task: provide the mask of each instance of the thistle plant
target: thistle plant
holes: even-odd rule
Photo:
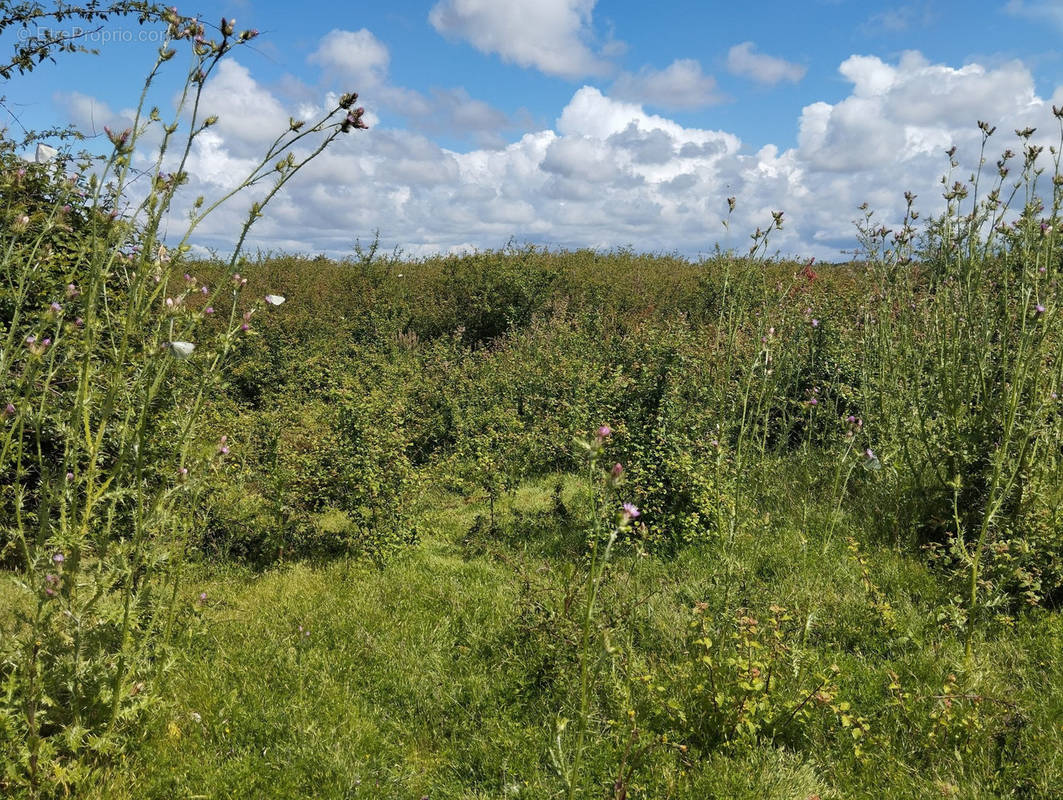
[[[1018,179],[1012,177],[1014,153],[1007,149],[997,163],[992,188],[984,190],[985,150],[995,129],[981,122],[982,144],[978,169],[965,181],[943,176],[945,212],[928,221],[921,243],[914,236],[913,196],[907,195],[908,211],[899,232],[872,224],[870,212],[861,227],[875,284],[875,299],[865,316],[865,410],[894,444],[909,484],[915,521],[921,540],[944,548],[966,581],[967,655],[971,656],[974,631],[988,594],[1001,595],[1007,576],[986,574],[987,553],[1006,553],[1012,540],[1044,567],[1055,558],[1051,533],[1029,528],[1030,513],[1058,483],[1058,428],[1054,426],[1061,380],[1059,307],[1059,227],[1063,202],[1063,181],[1059,160],[1063,137],[1063,109],[1055,108],[1061,127],[1060,143],[1050,149],[1054,169],[1049,190],[1041,184],[1043,148],[1032,143],[1033,129],[1014,131],[1022,145]],[[947,151],[951,171],[958,168],[955,147]]]
[[[610,511],[609,498],[622,483],[624,469],[619,463],[607,470],[601,466],[606,443],[613,433],[609,425],[602,425],[590,439],[576,439],[576,445],[585,457],[589,480],[595,491],[590,513],[589,560],[585,582],[580,637],[578,703],[575,739],[570,756],[565,756],[562,741],[567,719],[559,719],[555,748],[551,752],[552,761],[563,781],[568,800],[584,796],[585,778],[581,770],[590,718],[592,655],[592,631],[596,629],[594,622],[597,601],[604,575],[612,554],[613,547],[620,535],[632,528],[640,514],[639,508],[626,502],[614,513]]]
[[[222,19],[219,39],[207,39],[202,23],[166,11],[167,38],[144,84],[132,126],[124,131],[106,130],[112,149],[103,159],[59,157],[45,165],[22,165],[6,157],[0,179],[9,202],[0,242],[4,281],[0,340],[0,553],[19,578],[18,623],[0,639],[0,748],[19,771],[8,777],[36,798],[89,754],[114,754],[151,692],[179,616],[181,570],[200,491],[230,452],[226,434],[198,431],[200,412],[236,342],[251,331],[254,313],[274,312],[284,298],[274,294],[256,302],[243,297],[246,280],[237,273],[242,245],[266,204],[306,164],[343,133],[365,126],[351,93],[315,122],[293,121],[236,187],[215,201],[194,200],[186,230],[175,243],[163,238],[180,188],[188,182],[187,164],[195,139],[219,120],[202,112],[202,93],[219,61],[257,36]],[[184,265],[195,229],[222,203],[249,189],[258,196],[241,227],[224,278],[209,286]],[[192,51],[187,80],[169,122],[145,101],[157,75],[183,43]],[[132,165],[152,135],[151,167],[137,175]],[[46,193],[27,197],[19,186],[30,179]]]

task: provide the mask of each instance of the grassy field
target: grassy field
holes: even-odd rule
[[[948,618],[949,599],[922,561],[885,544],[864,543],[857,554],[845,539],[862,533],[852,519],[832,541],[784,510],[801,506],[781,498],[744,528],[729,554],[707,545],[666,560],[624,552],[608,568],[596,629],[609,645],[595,648],[596,706],[589,746],[587,797],[711,798],[1052,797],[1063,784],[1063,624],[1056,613],[1035,610],[985,632],[968,662]],[[188,585],[187,604],[197,610],[164,677],[137,748],[101,777],[89,795],[103,798],[204,797],[543,798],[560,792],[550,753],[557,743],[559,716],[575,702],[579,586],[573,540],[557,520],[552,480],[523,485],[505,505],[501,537],[476,539],[474,521],[485,509],[456,497],[435,497],[423,542],[380,569],[347,561],[277,566],[260,576],[239,570],[203,570]],[[830,674],[835,698],[798,723],[715,742],[696,720],[701,675],[691,669],[689,630],[694,620],[723,642],[741,630],[733,611],[770,617],[772,605],[787,608],[773,662],[780,688],[764,695],[772,714],[787,715],[805,692],[786,685],[804,675]],[[848,703],[863,732],[859,741],[831,705]],[[578,505],[581,486],[569,478],[561,502]],[[686,724],[688,737],[669,740]]]

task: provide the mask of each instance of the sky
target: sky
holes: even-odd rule
[[[341,138],[288,184],[253,230],[250,245],[263,250],[343,256],[378,233],[383,246],[412,257],[531,244],[555,248],[631,249],[699,257],[717,247],[747,250],[750,234],[783,210],[784,228],[772,234],[770,249],[782,255],[843,261],[856,246],[856,220],[865,201],[886,226],[898,223],[909,190],[924,216],[940,211],[946,149],[957,146],[955,178],[968,178],[979,158],[979,120],[997,128],[986,153],[990,168],[1004,148],[1020,151],[1014,129],[1036,127],[1036,143],[1058,146],[1060,129],[1051,106],[1063,106],[1063,0],[921,0],[883,4],[866,0],[743,3],[682,0],[439,0],[354,4],[270,0],[202,1],[178,9],[216,29],[224,15],[261,35],[222,64],[206,85],[203,107],[221,120],[196,142],[190,158],[192,180],[181,202],[225,194],[288,121],[327,108],[342,91],[358,91],[370,128]],[[27,129],[74,123],[102,150],[104,125],[126,128],[159,43],[159,33],[117,19],[88,41],[100,54],[72,54],[0,86],[2,121],[12,137]],[[225,205],[197,233],[198,246],[227,252],[247,203]],[[158,81],[151,100],[172,112],[188,56],[183,50]],[[728,197],[737,199],[726,227]]]

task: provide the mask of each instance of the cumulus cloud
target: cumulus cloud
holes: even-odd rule
[[[646,66],[636,74],[623,73],[613,85],[609,93],[619,98],[669,110],[702,108],[721,102],[724,98],[718,91],[715,79],[711,76],[703,74],[700,63],[694,59],[678,59],[661,71]]]
[[[388,79],[389,49],[370,30],[348,31],[335,28],[322,38],[317,48],[306,60],[321,67],[325,77],[332,84],[338,83],[343,89],[363,92],[363,101],[373,114],[381,113],[388,117],[397,117],[419,132],[448,135],[458,139],[467,139],[482,146],[497,146],[503,143],[502,132],[516,127],[516,122],[503,112],[472,96],[463,88],[434,88],[426,94],[416,90],[394,85]],[[281,89],[300,89],[305,97],[306,87],[288,77]]]
[[[1018,61],[994,66],[933,64],[914,51],[890,62],[873,56],[851,56],[838,67],[850,90],[838,103],[811,102],[800,114],[797,146],[785,148],[770,144],[753,151],[730,132],[689,127],[587,85],[574,92],[553,125],[501,145],[456,152],[415,130],[379,126],[341,138],[293,180],[251,235],[251,247],[340,254],[379,228],[388,247],[399,245],[411,255],[500,246],[511,238],[558,246],[607,248],[630,244],[639,249],[697,253],[710,251],[715,243],[744,250],[751,230],[769,225],[773,209],[785,211],[785,227],[770,243],[781,252],[830,259],[855,246],[853,220],[866,200],[886,226],[899,222],[906,189],[918,194],[917,208],[926,215],[942,208],[940,176],[948,166],[944,150],[957,145],[961,179],[977,166],[981,136],[975,122],[981,119],[999,128],[987,155],[992,160],[1005,146],[1019,151],[1013,129],[1036,126],[1035,143],[1050,145],[1057,130],[1050,105],[1063,105],[1063,84],[1049,97],[1038,96],[1031,73]],[[193,147],[187,196],[215,196],[246,168],[275,123],[287,124],[287,110],[245,68],[230,64],[210,89],[222,120]],[[246,203],[228,208],[201,229],[199,244],[229,247]],[[448,104],[461,109],[468,97],[445,93],[408,95],[406,113],[411,118]],[[472,104],[467,125],[491,125],[492,113]],[[738,207],[727,231],[722,226],[729,196],[737,197]],[[70,106],[91,107],[85,97]]]
[[[519,124],[508,115],[485,102],[471,97],[465,88],[433,89],[427,94],[411,89],[396,87],[386,87],[378,95],[382,104],[388,109],[403,118],[409,126],[423,133],[443,134],[456,138],[468,138],[483,146],[500,146],[504,143],[502,132],[512,129]]]
[[[754,52],[755,44],[749,40],[729,48],[726,62],[727,68],[734,75],[745,77],[766,85],[772,85],[785,81],[797,84],[806,74],[806,67],[780,58]]]
[[[317,49],[308,57],[309,61],[322,67],[327,73],[348,82],[351,89],[359,91],[377,86],[385,81],[390,58],[388,48],[368,30],[363,28],[357,31],[334,29],[323,37]]]
[[[429,20],[437,31],[447,37],[467,41],[483,53],[496,54],[506,61],[525,67],[533,67],[547,74],[570,78],[602,74],[609,69],[608,63],[593,53],[586,41],[592,38],[591,17],[596,0],[493,0],[440,0],[430,11]],[[616,52],[620,44],[612,40],[609,45],[610,52]]]

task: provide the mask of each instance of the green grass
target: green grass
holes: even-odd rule
[[[573,566],[571,540],[550,516],[554,479],[521,486],[504,504],[502,530],[488,541],[472,542],[467,533],[481,507],[456,498],[437,498],[421,545],[379,569],[357,562],[285,565],[264,574],[207,570],[188,586],[187,605],[199,610],[161,687],[136,755],[108,770],[89,797],[544,798],[560,793],[549,755],[559,714],[573,716],[580,571]],[[1063,629],[1058,614],[1035,610],[987,628],[973,664],[965,666],[961,638],[942,614],[950,602],[943,583],[918,559],[870,541],[859,545],[881,604],[877,606],[843,534],[830,541],[777,513],[748,519],[729,554],[710,544],[667,560],[623,554],[614,561],[602,592],[600,626],[619,655],[599,657],[587,768],[599,789],[589,797],[608,797],[629,734],[607,718],[636,678],[650,672],[657,682],[681,661],[692,604],[706,602],[712,624],[725,634],[734,610],[786,606],[794,617],[792,648],[802,662],[838,667],[838,694],[866,717],[875,745],[856,758],[848,732],[818,718],[801,735],[680,751],[677,742],[654,741],[654,718],[682,689],[645,697],[628,694],[648,749],[626,783],[629,798],[1051,797],[1063,782]],[[954,701],[957,716],[937,741],[925,738],[949,675],[956,675],[959,693],[990,699]],[[903,710],[889,704],[890,672],[912,696]],[[567,478],[564,501],[575,504],[582,487]],[[894,625],[883,623],[881,601],[888,602]]]

